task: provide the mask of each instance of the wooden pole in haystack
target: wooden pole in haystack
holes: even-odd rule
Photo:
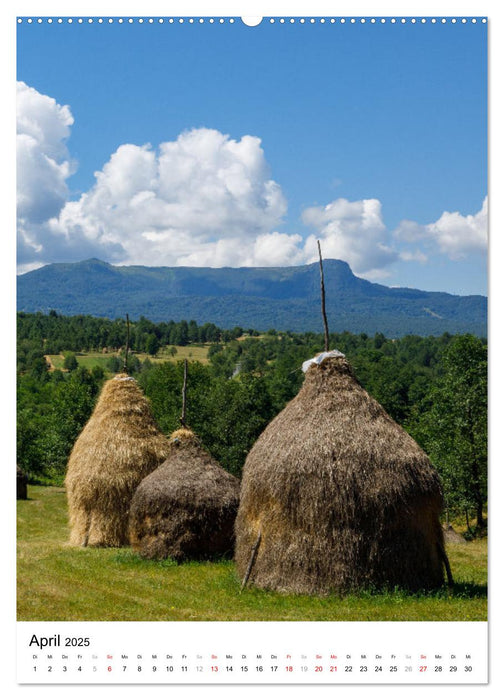
[[[186,358],[184,361],[184,375],[182,391],[182,411],[180,421],[182,427],[186,428],[186,403],[187,381],[187,374],[188,362]]]
[[[123,372],[127,373],[127,366],[129,349],[130,341],[130,331],[129,316],[130,315],[126,314],[127,334],[125,353],[123,367]]]
[[[261,530],[259,533],[255,543],[252,549],[250,558],[246,572],[241,585],[240,592],[241,593],[245,587],[247,583],[251,573],[255,560],[261,539]]]
[[[91,515],[89,512],[87,515],[87,519],[86,528],[83,541],[82,543],[82,547],[86,547],[88,546],[89,536],[91,525]]]
[[[324,327],[324,348],[325,352],[329,352],[329,334],[327,318],[325,304],[325,293],[324,278],[322,258],[320,242],[318,239],[317,241],[319,256],[320,275],[321,283],[321,305]]]
[[[448,586],[449,588],[453,588],[454,584],[454,581],[448,557],[445,550],[442,546],[438,545],[438,549],[446,571]]]

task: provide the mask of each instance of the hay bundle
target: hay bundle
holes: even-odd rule
[[[138,483],[164,460],[169,450],[168,440],[159,430],[152,415],[149,404],[135,380],[125,374],[120,374],[105,383],[93,414],[76,441],[70,457],[65,481],[69,508],[71,531],[70,543],[76,545],[119,546],[128,545],[128,518],[131,499]]]
[[[442,532],[439,517],[442,506],[442,493],[439,479],[425,454],[413,440],[358,383],[348,362],[342,357],[328,359],[309,368],[301,391],[270,424],[255,443],[245,463],[236,528],[236,562],[241,578],[245,575],[260,533],[260,541],[250,575],[250,581],[259,587],[297,593],[318,594],[377,586],[399,586],[414,590],[442,585],[444,553]]]
[[[133,548],[146,558],[155,559],[173,558],[178,561],[193,558],[199,559],[232,553],[234,540],[234,525],[239,499],[239,480],[227,472],[205,451],[192,431],[187,429],[179,429],[172,434],[170,452],[165,462],[141,482],[132,500],[130,515],[130,540]]]
[[[443,525],[443,529],[444,541],[448,543],[467,544],[467,540],[458,532],[453,528],[451,524]]]

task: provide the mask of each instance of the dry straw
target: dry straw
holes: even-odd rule
[[[157,559],[173,558],[178,561],[191,558],[202,559],[220,555],[232,554],[234,541],[233,527],[238,505],[240,487],[238,479],[224,470],[201,445],[199,440],[191,430],[183,428],[174,432],[170,439],[170,452],[165,462],[140,483],[132,501],[130,516],[130,540],[133,548],[146,558]]]
[[[467,544],[467,540],[458,532],[454,530],[454,528],[450,525],[443,525],[443,530],[444,538],[445,542],[460,544]]]
[[[75,545],[118,546],[128,545],[128,518],[131,499],[136,488],[142,479],[156,468],[167,456],[169,449],[168,439],[159,430],[155,422],[148,402],[135,380],[125,374],[120,374],[105,383],[93,414],[76,441],[70,457],[65,481],[69,508],[71,531],[70,543]]]
[[[439,518],[442,506],[442,493],[439,479],[428,458],[416,443],[358,383],[348,362],[341,357],[329,358],[307,370],[304,384],[299,393],[270,424],[256,442],[246,461],[243,474],[240,505],[236,523],[236,562],[240,578],[246,574],[259,533],[260,542],[250,574],[250,583],[262,588],[306,594],[325,594],[363,588],[398,586],[413,590],[440,586],[443,582],[444,543]]]

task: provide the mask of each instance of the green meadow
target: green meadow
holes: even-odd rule
[[[453,590],[445,588],[430,594],[409,594],[403,591],[373,593],[368,591],[356,595],[318,597],[282,594],[249,588],[240,593],[240,584],[232,561],[194,562],[178,565],[169,560],[158,562],[143,560],[128,548],[114,549],[74,548],[67,544],[69,535],[65,493],[63,488],[29,485],[27,501],[18,501],[17,559],[18,575],[18,620],[28,621],[55,620],[175,620],[281,620],[285,621],[368,620],[487,620],[487,541],[483,538],[460,544],[448,544],[447,549],[455,581]]]
[[[183,360],[197,361],[203,364],[208,364],[208,353],[209,345],[200,345],[175,346],[166,346],[160,349],[158,353],[154,356],[139,352],[134,353],[140,362],[144,362],[147,358],[154,363],[171,361],[169,362],[175,362]],[[97,366],[107,370],[109,361],[117,353],[85,352],[75,353],[78,365],[90,370]],[[64,358],[63,354],[55,355],[54,354],[45,356],[51,365],[51,369],[63,369],[64,365]],[[171,351],[171,347],[175,348],[176,352]]]

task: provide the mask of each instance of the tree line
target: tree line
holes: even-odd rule
[[[113,320],[84,315],[64,316],[51,309],[50,314],[19,312],[17,316],[17,334],[18,344],[28,341],[41,344],[46,354],[58,354],[64,351],[82,352],[95,350],[99,351],[105,348],[115,350],[125,346],[127,338],[127,321],[121,318]],[[222,329],[211,323],[199,325],[193,320],[174,321],[155,323],[142,316],[139,320],[130,322],[130,348],[138,352],[146,352],[153,355],[164,345],[183,346],[193,343],[226,342],[241,335],[244,331],[240,326],[230,330]],[[256,333],[250,328],[249,334]]]
[[[434,337],[407,336],[393,340],[378,332],[374,335],[345,333],[330,334],[330,347],[340,349],[351,362],[361,384],[383,405],[386,411],[414,437],[430,457],[442,479],[448,513],[475,517],[478,527],[483,529],[487,495],[487,341],[469,334]],[[153,333],[162,345],[182,345],[174,342],[175,328],[192,328],[192,342],[187,337],[185,344],[208,343],[208,364],[189,361],[188,406],[187,421],[221,465],[239,477],[248,451],[267,424],[298,392],[304,378],[300,364],[323,348],[322,333],[277,333],[273,329],[262,335],[239,328],[228,331],[212,327],[211,339],[203,341],[211,324],[197,326],[194,322],[154,324],[142,318],[131,327],[132,345],[141,351],[143,339]],[[91,413],[107,373],[99,366],[86,370],[74,357],[65,372],[50,369],[44,357],[56,345],[65,350],[79,351],[99,348],[106,337],[108,347],[124,347],[126,340],[126,322],[92,318],[36,314],[18,314],[18,464],[34,481],[61,485],[72,445]],[[133,354],[128,368],[149,398],[159,427],[167,434],[178,427],[182,400],[183,362],[142,362]],[[72,328],[81,329],[78,342],[61,345]],[[115,366],[108,369],[118,371],[123,362],[114,354]],[[110,339],[118,328],[117,342],[114,346]]]

